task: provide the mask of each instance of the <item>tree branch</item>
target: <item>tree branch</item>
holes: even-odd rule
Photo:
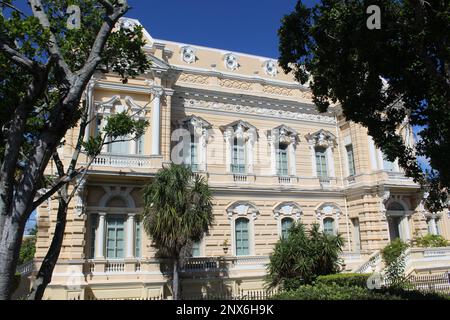
[[[57,57],[57,64],[64,74],[66,81],[70,83],[73,76],[72,72],[69,67],[64,58],[57,43],[57,40],[54,34],[51,30],[51,26],[47,15],[44,10],[41,0],[29,0],[30,5],[34,16],[38,19],[40,23],[43,28],[48,30],[50,34],[50,40],[48,44],[48,48],[51,54]]]
[[[0,51],[4,52],[5,53],[16,63],[25,67],[34,74],[36,74],[41,71],[42,71],[42,67],[36,62],[30,59],[23,54],[16,50],[12,48],[3,41],[3,39],[0,39]]]

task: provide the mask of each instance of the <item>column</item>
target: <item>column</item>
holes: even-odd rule
[[[225,146],[225,158],[226,156],[225,162],[226,168],[226,172],[229,173],[231,172],[231,163],[232,151],[231,153],[232,147],[232,135],[230,131],[228,130],[224,132]]]
[[[277,171],[276,170],[276,158],[275,145],[277,137],[273,132],[272,132],[269,138],[270,157],[271,173],[272,175],[276,175]]]
[[[197,154],[199,161],[199,170],[202,171],[206,171],[207,153],[207,148],[206,150],[207,144],[207,129],[203,129],[202,131],[203,131],[201,135],[199,136],[198,147],[198,156]]]
[[[329,177],[336,177],[335,172],[334,163],[334,159],[332,149],[332,147],[328,147],[326,150],[328,166],[328,169]]]
[[[315,154],[315,150],[314,145],[310,144],[309,147],[311,155],[311,163],[312,175],[313,177],[317,177],[316,159]]]
[[[291,139],[291,142],[288,147],[289,156],[288,161],[289,159],[290,175],[294,176],[298,175],[296,173],[296,158],[295,149],[296,151],[295,143],[294,139]]]
[[[98,228],[96,234],[95,255],[95,259],[99,259],[100,260],[105,259],[104,249],[105,229],[105,224],[106,226],[105,219],[106,213],[102,212],[97,215],[99,215]]]
[[[163,92],[162,88],[155,88],[151,91],[154,96],[154,99],[152,111],[151,127],[152,137],[152,150],[151,155],[156,156],[161,155],[160,149],[161,115],[161,107],[160,102],[161,96]]]
[[[252,129],[249,133],[249,137],[247,141],[247,165],[248,169],[247,173],[249,174],[253,174],[254,162],[254,146],[256,138],[256,134]]]
[[[431,234],[436,235],[437,235],[437,229],[436,220],[433,216],[431,219],[430,217],[430,230]]]
[[[126,258],[129,259],[133,259],[134,257],[134,229],[134,218],[135,214],[133,213],[129,213],[131,214],[128,214],[127,224],[126,239]]]
[[[373,139],[371,136],[368,136],[369,147],[369,151],[371,163],[371,169],[375,172],[378,168],[376,155],[376,151]]]

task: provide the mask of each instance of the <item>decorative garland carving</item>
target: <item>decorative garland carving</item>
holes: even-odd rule
[[[230,88],[238,89],[243,90],[252,90],[252,83],[248,82],[241,81],[237,80],[225,79],[220,79],[219,81],[219,85],[223,87]]]
[[[184,107],[186,108],[205,109],[231,112],[257,115],[288,119],[293,120],[299,120],[319,122],[323,123],[332,124],[336,124],[334,117],[296,112],[281,110],[271,109],[263,107],[244,106],[240,105],[230,104],[214,102],[192,99],[184,99]]]

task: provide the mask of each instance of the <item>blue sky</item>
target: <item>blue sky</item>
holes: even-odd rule
[[[281,18],[293,10],[297,1],[293,0],[236,0],[220,1],[206,0],[184,1],[178,0],[156,1],[129,0],[129,4],[133,7],[127,16],[139,19],[147,30],[154,38],[187,43],[277,58],[278,54],[278,44],[277,31],[280,25]]]
[[[193,44],[269,57],[278,58],[278,42],[277,31],[280,25],[281,17],[293,11],[297,0],[229,0],[225,1],[213,0],[193,0],[189,1],[179,0],[151,1],[145,0],[128,0],[132,8],[126,16],[139,20],[154,38]],[[18,6],[28,12],[27,0],[17,0]],[[305,4],[310,5],[317,0],[305,0]]]

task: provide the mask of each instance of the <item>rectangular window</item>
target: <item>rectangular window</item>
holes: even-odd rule
[[[198,144],[194,142],[193,141],[190,145],[190,166],[192,171],[198,171],[198,151],[197,153],[198,148]]]
[[[325,218],[323,221],[324,233],[328,235],[333,235],[335,234],[334,225],[334,219],[332,218]]]
[[[242,218],[240,218],[235,221],[235,227],[236,255],[239,256],[249,255],[249,232],[248,227],[249,223],[248,219]]]
[[[361,248],[360,229],[359,219],[357,218],[356,218],[351,219],[351,220],[353,227],[353,233],[354,245],[354,249],[355,251],[359,251]]]
[[[127,141],[131,138],[127,136],[121,136],[113,140],[111,144],[109,144],[109,152],[113,154],[129,154],[130,152],[130,141]]]
[[[327,160],[326,153],[326,149],[324,148],[316,148],[315,152],[316,158],[316,162],[317,176],[320,178],[328,178]]]
[[[98,216],[93,214],[92,214],[88,217],[90,217],[90,240],[89,257],[90,259],[94,259],[95,257],[95,246],[96,238],[97,220]]]
[[[394,172],[395,170],[395,166],[394,162],[389,161],[385,155],[383,155],[383,168],[385,171]]]
[[[234,141],[232,153],[232,160],[231,169],[232,173],[237,173],[244,174],[245,172],[245,147],[243,144],[239,144],[236,138]]]
[[[135,257],[137,258],[141,258],[141,223],[138,221],[136,221],[135,226]]]
[[[287,147],[285,146],[281,146],[279,147],[281,148],[276,150],[276,161],[277,175],[282,176],[288,176],[288,162]]]
[[[349,176],[351,176],[355,175],[355,166],[353,148],[351,144],[346,146],[347,157],[348,163],[349,172]]]
[[[107,220],[106,245],[107,259],[124,259],[124,217],[108,217]]]
[[[137,146],[136,154],[141,155],[145,154],[144,153],[144,137],[143,135],[139,137],[136,142],[136,148]]]
[[[201,256],[200,243],[200,241],[198,242],[193,243],[192,250],[192,255],[193,257],[197,257]]]

